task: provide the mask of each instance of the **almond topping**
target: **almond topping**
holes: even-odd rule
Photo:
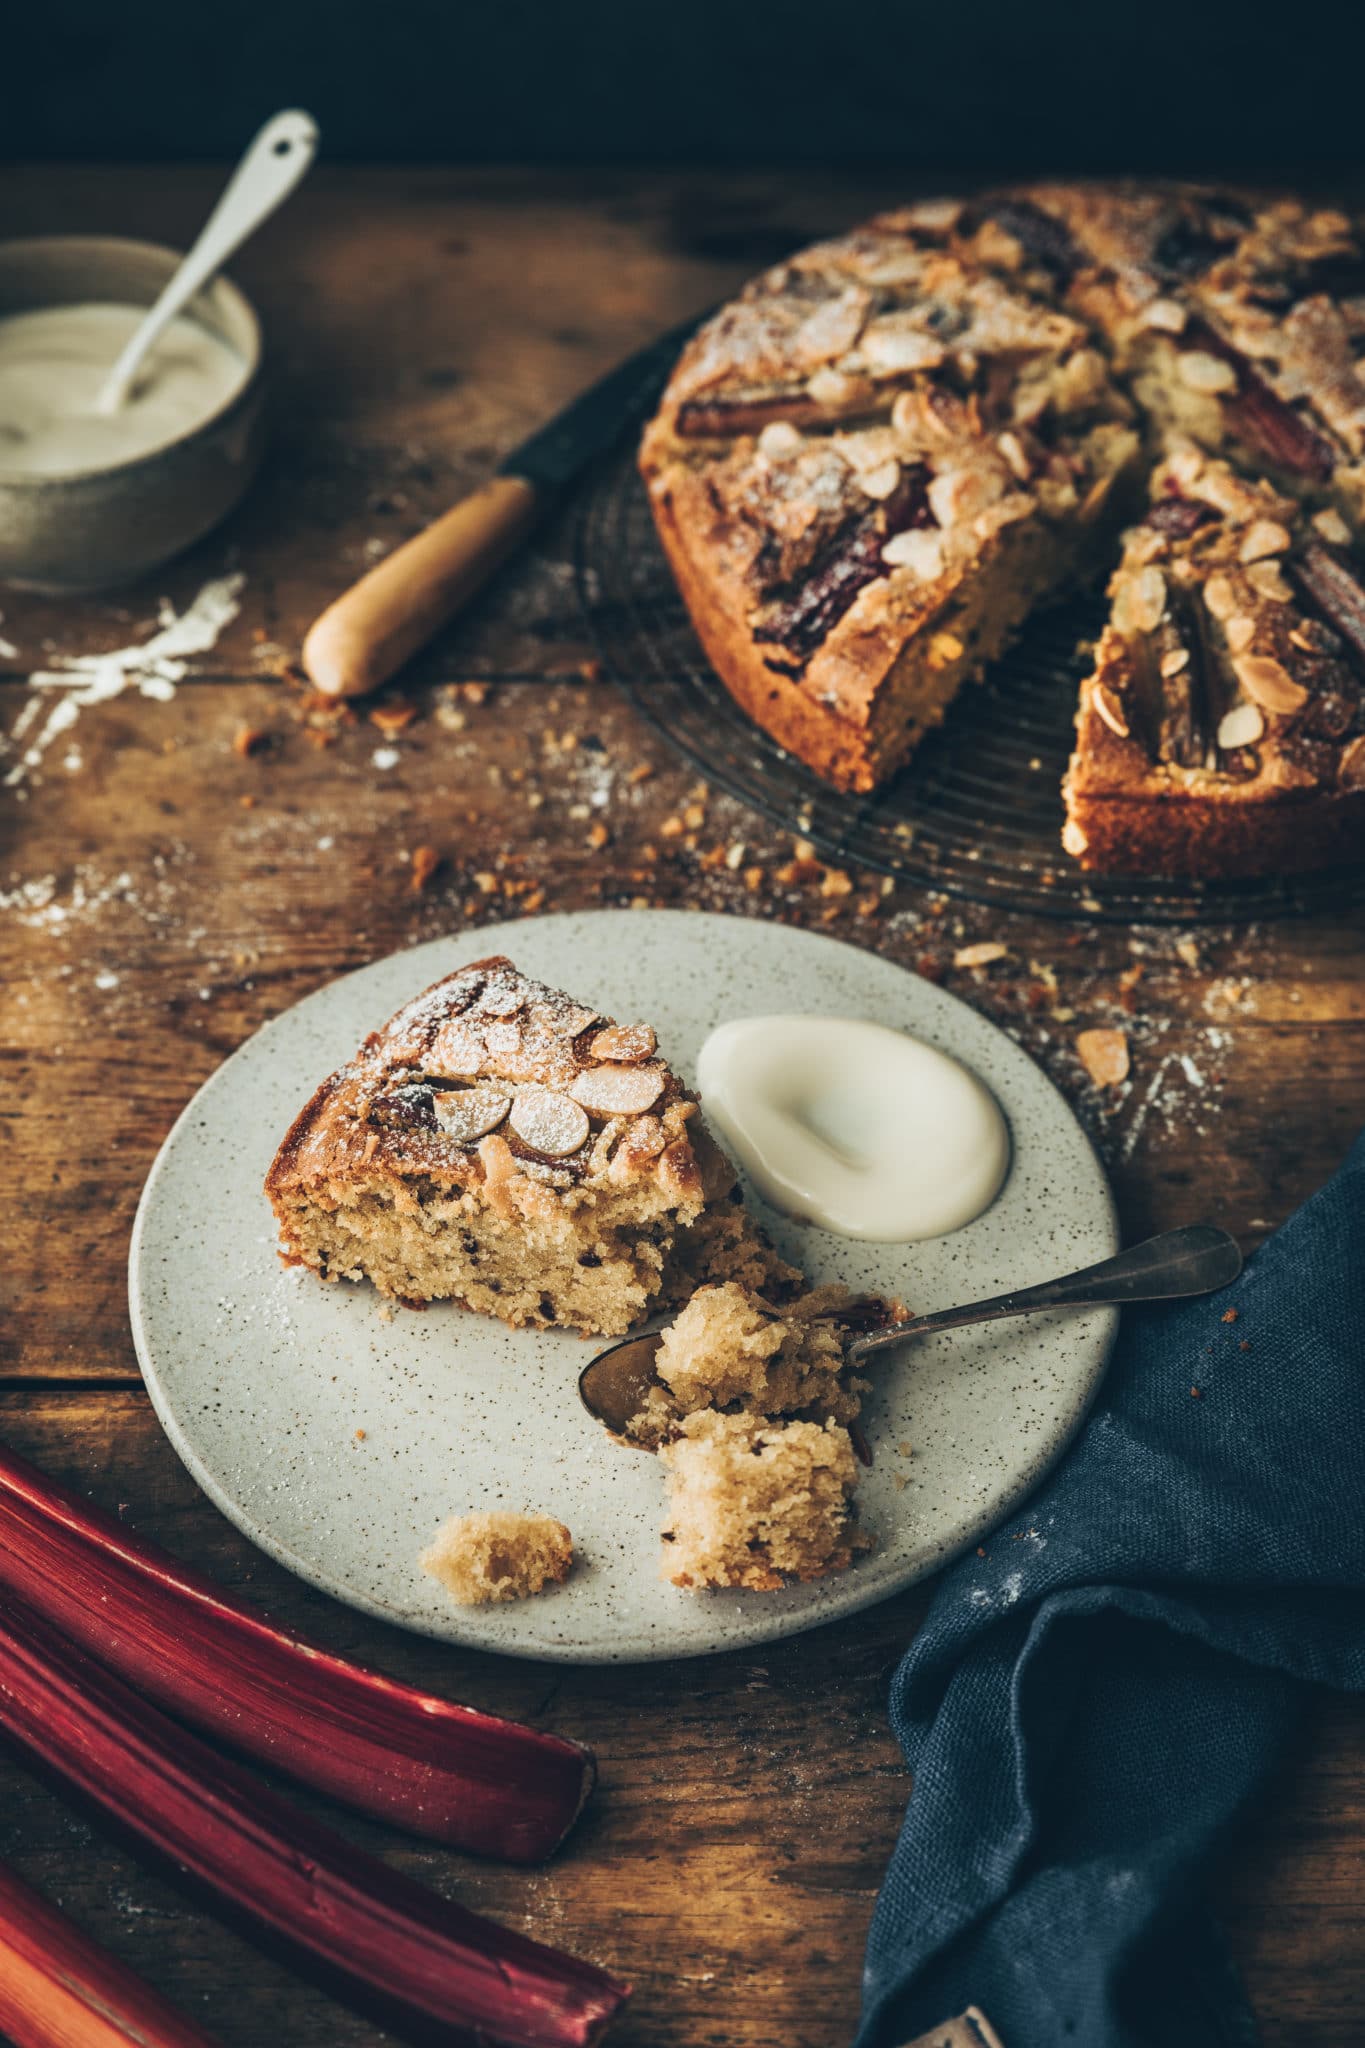
[[[1350,529],[1340,514],[1332,508],[1326,508],[1313,515],[1312,524],[1320,535],[1330,543],[1343,546],[1349,544],[1351,537]]]
[[[997,446],[1016,478],[1022,482],[1028,482],[1030,475],[1030,466],[1028,456],[1018,436],[1009,430],[998,435]]]
[[[1245,565],[1287,551],[1291,542],[1291,536],[1283,526],[1272,520],[1256,520],[1244,536],[1239,552],[1239,560]]]
[[[1292,599],[1294,593],[1282,574],[1276,561],[1265,560],[1252,564],[1246,571],[1248,579],[1260,595],[1274,602],[1287,603]]]
[[[1190,659],[1189,650],[1182,648],[1175,648],[1162,657],[1159,667],[1161,676],[1166,679],[1171,679],[1189,665]]]
[[[954,953],[953,966],[957,969],[971,969],[985,966],[1007,956],[1008,948],[1001,942],[984,941],[962,947]]]
[[[597,1034],[592,1045],[593,1059],[631,1064],[650,1058],[656,1049],[656,1034],[649,1024],[618,1025],[608,1027]],[[738,866],[739,861],[726,864]]]
[[[894,461],[888,461],[860,473],[857,478],[858,486],[866,496],[878,501],[889,499],[895,492],[900,480],[900,465]]]
[[[1229,650],[1235,655],[1244,653],[1250,646],[1255,636],[1256,623],[1254,618],[1246,614],[1237,614],[1225,622],[1225,634]]]
[[[822,407],[837,408],[850,402],[856,394],[858,387],[853,379],[831,368],[823,368],[815,373],[807,382],[807,390],[811,398]]]
[[[788,421],[772,421],[764,427],[758,437],[757,448],[762,455],[769,458],[778,458],[793,454],[802,446],[803,437],[797,428]]]
[[[1205,606],[1212,616],[1220,620],[1229,619],[1240,610],[1240,605],[1236,589],[1230,578],[1221,574],[1215,574],[1209,578],[1203,593]]]
[[[1351,740],[1342,753],[1339,765],[1339,780],[1342,786],[1350,789],[1365,788],[1365,733]]]
[[[1096,711],[1105,724],[1120,738],[1128,738],[1130,730],[1121,701],[1113,690],[1101,683],[1094,687],[1093,700]]]
[[[1235,390],[1237,386],[1236,372],[1230,364],[1202,350],[1190,350],[1179,354],[1177,366],[1180,381],[1189,389],[1201,394],[1214,394]]]
[[[664,1074],[656,1067],[629,1067],[613,1065],[589,1069],[575,1079],[570,1092],[577,1103],[596,1114],[607,1116],[641,1114],[656,1102],[664,1087]]]
[[[437,1123],[443,1132],[460,1144],[472,1144],[502,1123],[511,1105],[511,1097],[497,1088],[482,1084],[465,1090],[435,1093],[434,1110]]]
[[[1080,1032],[1075,1041],[1076,1050],[1091,1079],[1098,1087],[1117,1086],[1128,1076],[1130,1065],[1128,1043],[1122,1030],[1109,1028],[1095,1028]]]
[[[1288,714],[1297,709],[1306,701],[1309,694],[1278,661],[1268,657],[1245,655],[1233,663],[1234,670],[1246,695],[1270,713]]]
[[[1220,750],[1228,752],[1253,744],[1264,734],[1264,718],[1256,703],[1246,702],[1233,707],[1221,718],[1217,732],[1217,744]]]
[[[427,1070],[439,1078],[455,1078],[478,1075],[483,1068],[486,1055],[482,1036],[457,1020],[449,1020],[438,1031],[426,1061]]]
[[[930,582],[935,580],[943,573],[944,561],[942,537],[937,533],[921,529],[911,529],[893,535],[882,548],[882,560],[890,566],[909,569],[919,581]]]
[[[553,1158],[565,1157],[579,1150],[589,1137],[589,1120],[584,1108],[564,1095],[537,1084],[531,1084],[519,1089],[512,1106],[509,1120],[511,1129],[528,1146]]]
[[[1166,606],[1166,582],[1161,570],[1150,563],[1141,570],[1128,587],[1126,612],[1132,627],[1138,631],[1149,632],[1155,631],[1161,621]]]
[[[1143,327],[1176,334],[1182,332],[1187,322],[1186,310],[1176,301],[1165,298],[1159,298],[1150,302],[1143,311],[1140,321]]]

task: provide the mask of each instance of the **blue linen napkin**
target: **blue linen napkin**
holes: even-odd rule
[[[929,1613],[892,1681],[891,1718],[915,1782],[869,1935],[858,2048],[895,2048],[975,2004],[1012,2048],[1191,2048],[1256,2040],[1251,2014],[1198,1885],[1212,1852],[1275,1760],[1313,1683],[1365,1689],[1365,1135],[1337,1175],[1256,1252],[1233,1287],[1189,1303],[1127,1311],[1098,1402],[1072,1450],[1022,1511],[941,1579]]]

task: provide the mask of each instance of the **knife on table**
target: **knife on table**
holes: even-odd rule
[[[473,597],[564,495],[589,464],[648,414],[681,348],[704,316],[696,316],[664,334],[609,372],[505,458],[492,478],[420,533],[387,556],[324,611],[310,629],[303,645],[303,664],[311,680],[321,691],[340,697],[363,695],[382,685]]]

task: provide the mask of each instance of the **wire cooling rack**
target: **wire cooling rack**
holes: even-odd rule
[[[1060,782],[1069,756],[1077,691],[1104,608],[1097,592],[1035,616],[1013,648],[955,702],[943,727],[928,737],[890,786],[866,798],[835,793],[747,718],[719,682],[696,639],[658,542],[631,449],[624,448],[596,473],[580,500],[574,548],[578,597],[606,672],[627,692],[644,715],[717,786],[808,839],[830,860],[888,874],[976,902],[1067,919],[1175,924],[1248,921],[1365,903],[1365,864],[1306,876],[1203,883],[1086,875],[1062,853]]]

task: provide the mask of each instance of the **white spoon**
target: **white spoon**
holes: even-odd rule
[[[234,252],[285,199],[307,171],[316,153],[319,132],[311,116],[301,110],[286,110],[267,122],[252,141],[195,243],[118,358],[98,396],[95,411],[106,416],[120,411],[145,355],[176,316],[216,274]]]

